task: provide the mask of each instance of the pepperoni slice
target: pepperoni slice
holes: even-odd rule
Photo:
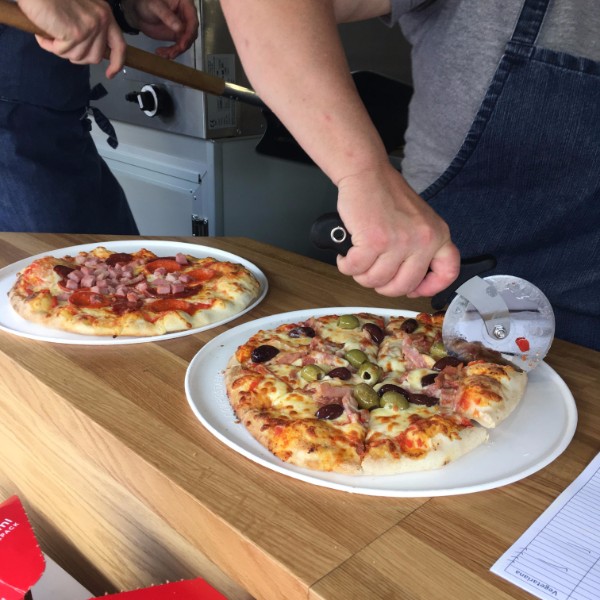
[[[58,286],[62,289],[66,291],[72,291],[67,285],[68,277],[69,273],[73,272],[75,269],[71,267],[64,265],[56,265],[53,269],[61,279],[58,283]]]
[[[119,263],[128,263],[133,260],[133,256],[128,253],[114,253],[107,258],[105,262],[108,266],[114,266]]]
[[[69,302],[74,305],[83,308],[103,308],[111,305],[111,301],[110,297],[85,289],[81,289],[73,292],[69,297]]]
[[[191,284],[193,285],[208,281],[216,277],[219,273],[214,269],[207,267],[192,270],[185,273],[192,280]]]
[[[112,311],[118,315],[124,314],[128,312],[133,312],[142,308],[143,304],[143,300],[139,299],[135,301],[129,301],[126,299],[117,299],[111,304]]]
[[[162,312],[175,310],[179,310],[191,314],[192,305],[184,300],[173,298],[167,298],[165,299],[160,299],[152,302],[147,305],[147,309],[153,312]]]
[[[182,271],[182,266],[172,257],[165,257],[163,258],[159,258],[148,262],[145,266],[146,271],[152,273],[156,270],[160,268],[164,268],[168,272]]]
[[[173,298],[168,298],[166,299],[159,299],[148,304],[146,308],[150,311],[158,313],[167,311],[178,310],[185,312],[192,315],[199,310],[209,309],[213,303],[190,303],[184,300]]]
[[[53,269],[61,278],[66,279],[69,274],[75,270],[74,268],[64,265],[58,264],[60,265],[55,265]]]

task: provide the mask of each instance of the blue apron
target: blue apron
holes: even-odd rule
[[[450,226],[453,239],[464,258],[489,253],[497,257],[498,263],[494,272],[522,277],[538,286],[548,297],[554,309],[557,323],[556,337],[600,350],[600,63],[535,46],[535,42],[550,0],[525,0],[518,22],[482,104],[461,149],[449,167],[422,195]]]
[[[90,97],[89,68],[73,64],[41,49],[33,36],[5,26],[0,26],[0,160],[0,231],[18,231],[136,235],[138,231],[123,191],[96,149],[90,134],[90,122],[87,116]]]

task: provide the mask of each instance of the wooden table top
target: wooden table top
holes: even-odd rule
[[[529,594],[489,572],[490,567],[600,451],[600,353],[556,339],[546,361],[562,377],[575,397],[579,418],[575,437],[565,452],[550,465],[514,484],[476,493],[426,498],[393,498],[354,494],[317,486],[282,475],[253,462],[226,446],[201,425],[188,405],[183,384],[188,364],[205,343],[238,324],[281,312],[332,306],[356,306],[428,310],[426,300],[388,299],[360,287],[329,265],[244,238],[159,238],[209,246],[234,253],[256,264],[268,277],[269,291],[263,302],[247,314],[223,326],[189,336],[149,343],[109,346],[83,346],[38,341],[0,331],[0,409],[3,431],[0,441],[0,498],[19,493],[45,551],[96,594],[201,575],[230,598],[337,600],[405,598],[423,600],[449,598],[498,600],[532,598]],[[102,236],[0,233],[0,268],[44,251],[119,238]]]

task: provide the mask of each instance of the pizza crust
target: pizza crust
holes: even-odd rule
[[[361,472],[362,428],[356,425],[338,427],[328,422],[314,418],[297,419],[274,411],[265,411],[249,410],[244,415],[242,423],[253,437],[279,459],[299,467],[315,470],[355,475]],[[351,440],[358,440],[353,444]]]
[[[458,404],[460,414],[475,421],[486,428],[494,428],[507,418],[515,409],[523,398],[528,380],[526,373],[508,365],[498,365],[487,363],[473,363],[464,368],[467,374],[463,381]]]
[[[489,437],[488,431],[481,427],[471,427],[461,431],[458,439],[450,439],[446,436],[439,434],[430,439],[431,447],[421,455],[413,456],[402,452],[398,457],[394,457],[388,452],[382,452],[378,446],[367,451],[362,463],[362,472],[367,475],[388,475],[439,469],[467,454],[487,441]]]

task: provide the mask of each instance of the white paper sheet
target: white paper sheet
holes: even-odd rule
[[[543,600],[550,598],[560,600],[600,600],[600,453],[577,478],[492,567],[491,571]]]
[[[44,554],[46,566],[44,572],[39,580],[31,589],[32,600],[90,600],[92,597],[90,592],[86,589],[70,575],[48,556]]]

